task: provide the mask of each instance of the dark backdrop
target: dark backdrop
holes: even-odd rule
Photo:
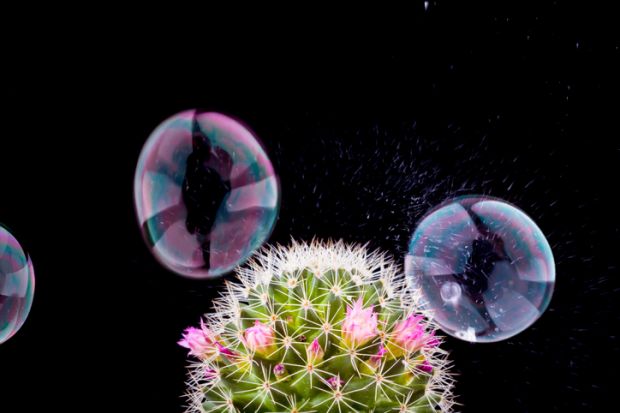
[[[165,118],[187,108],[199,107],[229,113],[244,120],[262,139],[279,174],[283,196],[280,216],[270,242],[287,243],[290,239],[341,238],[387,250],[400,260],[416,221],[429,208],[455,193],[486,193],[514,202],[532,216],[548,237],[557,261],[557,288],[548,312],[528,331],[501,343],[476,345],[447,339],[458,377],[456,391],[463,412],[609,411],[618,382],[618,213],[617,198],[620,155],[617,82],[620,43],[606,12],[583,4],[574,8],[551,4],[501,10],[431,2],[425,12],[421,1],[416,11],[362,21],[352,17],[297,16],[277,28],[268,21],[194,16],[186,10],[155,20],[117,13],[96,24],[89,20],[68,27],[56,22],[42,26],[27,13],[24,24],[11,33],[4,59],[2,130],[0,137],[0,218],[30,251],[37,274],[36,298],[28,321],[16,336],[0,347],[0,412],[89,411],[181,412],[186,352],[175,344],[182,330],[207,312],[223,281],[191,281],[171,274],[157,264],[142,241],[133,211],[132,186],[136,159],[149,133]],[[34,41],[25,35],[42,27]],[[342,30],[345,20],[358,27]]]

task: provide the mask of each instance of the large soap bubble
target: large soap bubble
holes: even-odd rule
[[[553,292],[555,280],[555,264],[550,246],[539,227],[519,208],[498,199],[481,196],[464,196],[446,202],[430,211],[419,223],[410,241],[408,254],[405,261],[406,272],[421,290],[428,308],[432,313],[434,319],[445,332],[461,339],[473,342],[494,342],[509,338],[523,331],[538,319],[547,308]]]
[[[30,259],[14,236],[0,225],[0,344],[11,338],[23,325],[31,309],[34,293],[35,282],[34,277],[34,270]]]
[[[279,184],[272,165],[264,149],[250,130],[236,120],[218,113],[189,110],[178,114],[163,122],[149,137],[140,155],[134,181],[135,204],[139,222],[145,239],[155,257],[167,268],[179,274],[194,278],[208,278],[224,274],[246,260],[269,236],[274,226],[279,208]]]

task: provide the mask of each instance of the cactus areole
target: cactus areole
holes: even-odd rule
[[[420,295],[388,257],[378,252],[368,253],[364,247],[329,242],[325,243],[314,242],[310,244],[293,243],[292,247],[268,247],[245,266],[237,270],[239,283],[228,283],[222,297],[214,301],[214,310],[195,328],[187,328],[179,344],[187,348],[192,359],[188,382],[188,412],[286,412],[290,413],[367,412],[449,412],[453,403],[451,393],[452,382],[445,353],[440,347],[441,339],[435,335],[435,328],[420,306]]]

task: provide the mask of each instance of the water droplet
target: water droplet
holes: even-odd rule
[[[550,246],[539,227],[519,208],[498,199],[479,196],[464,196],[446,202],[430,211],[419,223],[411,239],[405,263],[406,272],[421,289],[427,308],[431,309],[435,320],[445,333],[468,341],[493,342],[509,338],[523,331],[538,319],[547,308],[553,292],[555,281],[555,264]]]
[[[0,226],[0,344],[11,338],[23,325],[31,309],[34,293],[35,282],[34,277],[34,270],[31,261],[18,242],[4,227]]]
[[[445,302],[449,302],[455,304],[461,296],[461,287],[455,282],[448,281],[442,284],[440,289],[440,293],[441,297]]]
[[[179,274],[194,278],[208,278],[224,274],[245,261],[269,236],[274,226],[279,208],[279,183],[267,154],[253,133],[238,121],[219,113],[188,110],[166,120],[150,135],[140,154],[134,182],[135,205],[139,222],[145,239],[155,257],[167,268]]]

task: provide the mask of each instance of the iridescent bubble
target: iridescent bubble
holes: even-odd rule
[[[155,257],[167,268],[181,275],[196,278],[207,278],[224,274],[243,262],[268,238],[274,226],[279,208],[279,183],[267,154],[252,132],[236,120],[219,113],[188,110],[166,120],[150,135],[140,154],[134,182],[134,192],[137,215],[145,239]]]
[[[555,264],[549,243],[537,225],[522,210],[499,199],[481,196],[464,196],[446,202],[430,211],[419,223],[411,239],[405,262],[406,273],[422,291],[425,303],[442,330],[455,337],[472,342],[494,342],[509,338],[523,331],[538,319],[547,308],[553,292],[555,280]]]
[[[34,270],[31,261],[18,242],[4,227],[0,226],[0,344],[11,338],[23,325],[31,309],[34,293],[35,282],[34,277]]]

